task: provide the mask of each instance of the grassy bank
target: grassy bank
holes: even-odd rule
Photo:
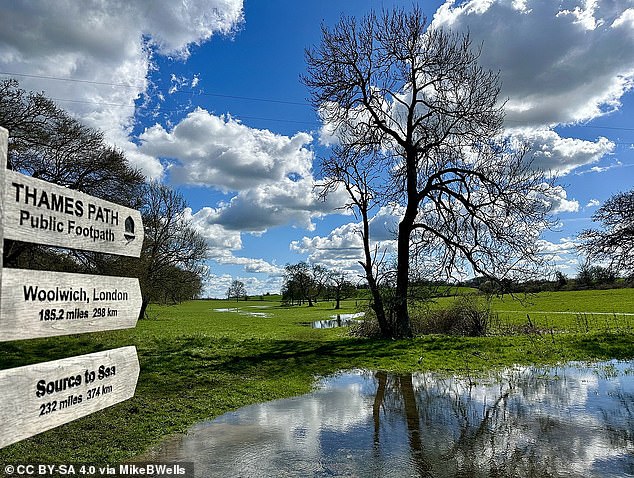
[[[149,320],[141,321],[131,330],[5,343],[0,343],[0,370],[134,344],[138,349],[141,371],[135,397],[118,405],[0,450],[0,463],[37,462],[62,463],[66,462],[117,463],[139,454],[168,434],[182,432],[194,423],[252,403],[300,394],[310,390],[316,376],[328,374],[342,369],[361,368],[404,371],[435,370],[451,373],[463,373],[520,363],[548,363],[571,360],[625,359],[634,357],[634,334],[616,315],[609,327],[591,315],[587,326],[573,327],[575,312],[634,313],[634,290],[602,291],[601,301],[589,293],[572,297],[570,292],[555,293],[545,298],[535,295],[533,304],[504,301],[493,305],[500,311],[510,311],[507,320],[520,323],[539,311],[572,313],[543,315],[550,327],[536,333],[469,338],[434,335],[403,341],[370,340],[348,337],[345,329],[311,329],[305,323],[326,318],[335,313],[332,303],[320,303],[315,308],[300,307],[286,308],[273,301],[195,301],[172,307],[152,307]],[[340,313],[357,312],[355,301],[346,301]]]

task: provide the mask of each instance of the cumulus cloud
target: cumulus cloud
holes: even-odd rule
[[[591,208],[598,207],[601,203],[599,200],[595,199],[591,199],[586,205],[585,207],[587,208]]]
[[[564,237],[555,242],[543,239],[540,239],[536,244],[540,251],[552,265],[554,269],[562,272],[569,276],[575,276],[579,265],[578,247],[580,242],[572,238]]]
[[[154,53],[182,58],[187,58],[192,45],[200,44],[215,34],[229,34],[241,23],[243,18],[242,0],[194,0],[186,2],[173,2],[165,0],[128,2],[123,0],[102,2],[92,0],[76,2],[54,2],[38,0],[31,2],[9,2],[0,8],[3,26],[0,30],[0,67],[3,71],[15,74],[25,89],[44,92],[89,125],[105,131],[108,140],[126,151],[131,162],[151,177],[160,177],[164,170],[157,158],[137,151],[129,136],[134,125],[135,102],[148,88],[147,77]]]
[[[242,249],[242,243],[240,233],[235,231],[228,230],[221,225],[216,223],[214,219],[216,215],[215,209],[210,207],[205,207],[195,213],[191,208],[186,208],[183,214],[183,218],[199,233],[205,238],[210,251],[210,255],[215,256],[226,253],[226,251],[233,251]]]
[[[544,129],[513,128],[508,130],[508,133],[515,141],[530,144],[530,150],[527,155],[533,162],[534,167],[560,175],[564,175],[582,166],[598,162],[603,157],[614,150],[615,144],[602,136],[595,142],[573,138],[562,138],[555,131]]]
[[[343,206],[347,198],[343,190],[334,192],[324,202],[318,198],[317,183],[312,171],[314,152],[308,148],[313,139],[309,134],[300,132],[291,137],[249,127],[229,116],[216,116],[202,109],[196,109],[169,131],[160,125],[153,126],[140,135],[140,152],[171,161],[170,175],[174,183],[211,187],[229,193],[237,193],[229,200],[205,211],[207,222],[219,225],[228,230],[261,233],[272,227],[291,224],[308,229],[314,229],[313,220],[333,212],[337,208]]]
[[[170,131],[158,124],[146,130],[139,138],[142,142],[141,151],[154,156],[178,160],[170,171],[172,182],[184,184],[209,186],[226,191],[239,191],[248,189],[264,184],[278,183],[290,177],[299,179],[311,176],[313,153],[307,147],[313,139],[308,133],[298,133],[292,137],[275,134],[270,131],[250,128],[228,115],[216,116],[203,109],[198,108],[189,114]]]
[[[475,44],[484,43],[480,64],[495,71],[500,70],[503,86],[501,96],[510,98],[507,104],[507,118],[510,122],[538,126],[570,123],[589,120],[618,108],[622,95],[634,85],[634,36],[632,32],[632,9],[629,0],[618,0],[607,2],[572,0],[563,8],[561,2],[545,2],[538,0],[527,0],[520,3],[501,0],[488,1],[473,0],[458,4],[448,0],[434,15],[432,26],[446,26],[459,31],[469,31]]]
[[[632,32],[634,13],[628,0],[605,2],[574,0],[565,3],[534,0],[512,1],[502,0],[472,0],[460,3],[449,0],[433,15],[432,27],[447,27],[455,31],[469,31],[474,44],[484,43],[480,65],[500,72],[502,81],[501,98],[508,98],[506,105],[506,125],[510,128],[532,128],[534,132],[514,131],[520,137],[535,142],[536,161],[547,168],[565,174],[582,165],[593,163],[614,149],[614,144],[602,137],[593,142],[561,137],[549,128],[554,126],[588,121],[617,110],[621,105],[621,97],[634,86],[634,36]]]
[[[220,264],[242,266],[246,272],[267,274],[271,276],[279,276],[283,274],[283,269],[260,258],[237,257],[234,252],[242,250],[241,232],[228,229],[216,221],[218,213],[215,208],[205,207],[195,213],[190,208],[186,208],[182,217],[198,232],[205,238],[208,248],[208,258]]]
[[[559,240],[559,242],[555,243],[545,240],[539,240],[537,244],[541,252],[551,254],[565,255],[570,254],[575,254],[576,249],[579,245],[578,241],[573,239],[564,237]]]
[[[561,186],[549,186],[545,184],[543,186],[543,191],[539,194],[538,198],[543,204],[546,210],[553,214],[567,213],[579,211],[580,206],[578,201],[573,199],[569,200],[567,197],[567,191]]]
[[[326,236],[303,237],[300,241],[293,241],[290,246],[291,251],[301,254],[307,254],[310,262],[326,265],[330,268],[339,270],[354,271],[359,274],[362,272],[358,262],[364,260],[363,245],[361,234],[362,227],[361,223],[351,222],[335,228]],[[396,253],[396,233],[401,211],[397,206],[383,206],[370,220],[370,228],[371,248],[378,247],[380,252],[389,255]]]

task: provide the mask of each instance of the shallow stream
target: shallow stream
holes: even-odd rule
[[[195,426],[185,435],[172,438],[151,453],[149,458],[172,462],[195,462],[196,477],[324,477],[329,476],[390,477],[455,477],[515,476],[634,477],[634,362],[612,362],[591,365],[575,364],[555,368],[517,367],[481,380],[442,377],[431,373],[396,375],[383,372],[355,371],[342,373],[321,380],[316,391],[303,396],[249,406]]]

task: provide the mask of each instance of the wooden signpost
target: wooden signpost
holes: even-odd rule
[[[2,277],[1,292],[2,302],[0,310],[0,341],[4,341],[128,328],[135,327],[142,302],[138,279],[92,275],[52,272],[43,273],[39,271],[15,269],[4,269]]]
[[[98,411],[133,397],[140,369],[135,347],[130,346],[117,349],[0,371],[1,396],[0,413],[0,448],[36,434]]]
[[[143,231],[140,212],[73,190],[5,169],[4,192],[4,238],[48,245],[128,256],[139,257],[143,240]]]
[[[8,141],[8,131],[0,126],[0,342],[14,340],[128,328],[135,327],[142,302],[138,279],[81,274],[2,268],[3,238],[54,246],[135,257],[139,257],[143,241],[142,217],[138,211],[6,169]],[[131,346],[107,351],[0,371],[0,448],[118,403],[133,396],[139,373],[139,364],[135,347]]]

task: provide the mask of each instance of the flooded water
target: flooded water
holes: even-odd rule
[[[239,308],[217,308],[212,310],[216,312],[226,312],[237,313],[241,315],[246,315],[254,317],[267,318],[271,317],[272,315],[268,313],[260,312],[255,312],[245,311]],[[261,307],[253,306],[248,307],[255,308],[267,308],[267,306],[259,306]]]
[[[300,397],[250,406],[193,427],[186,435],[173,438],[151,453],[151,459],[174,462],[195,462],[196,477],[319,477],[342,476],[367,477],[534,477],[555,476],[578,477],[634,477],[634,363],[608,362],[591,366],[577,364],[554,368],[516,368],[477,383],[469,379],[444,378],[431,374],[395,375],[382,372],[352,371],[321,380],[318,391]]]
[[[349,314],[341,314],[333,315],[330,319],[324,320],[315,321],[311,323],[311,327],[320,329],[329,328],[333,328],[347,326],[351,325],[357,322],[360,318],[364,317],[365,313],[360,311],[359,313]]]

